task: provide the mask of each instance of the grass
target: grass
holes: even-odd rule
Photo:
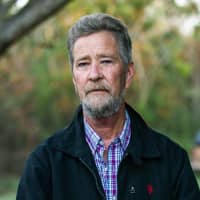
[[[4,177],[6,178],[1,178],[0,181],[0,200],[14,200],[16,197],[16,193],[18,182],[19,179],[16,177],[6,177],[8,178]]]
[[[12,200],[16,199],[16,193],[14,192],[10,192],[12,193],[5,194],[1,196],[0,195],[0,200]]]

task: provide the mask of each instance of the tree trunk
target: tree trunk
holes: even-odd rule
[[[0,22],[0,56],[4,54],[7,49],[19,39],[25,35],[29,32],[35,27],[49,17],[55,13],[60,9],[63,8],[66,3],[70,2],[70,0],[29,0],[28,4],[17,13],[5,19],[3,17]]]

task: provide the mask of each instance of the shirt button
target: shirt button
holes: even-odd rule
[[[132,194],[136,193],[135,188],[134,186],[131,186],[129,190],[130,193]]]
[[[115,196],[113,196],[112,200],[117,200],[117,197]]]

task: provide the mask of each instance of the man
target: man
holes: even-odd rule
[[[134,75],[134,69],[131,50],[131,41],[126,26],[117,19],[109,15],[103,14],[92,14],[81,18],[69,31],[68,38],[68,46],[69,58],[72,69],[74,87],[80,99],[81,103],[70,126],[53,135],[34,150],[27,161],[18,189],[17,200],[117,200],[129,200],[133,199],[144,200],[148,199],[161,200],[196,200],[200,199],[200,192],[189,162],[188,156],[183,149],[166,137],[161,135],[147,126],[143,120],[130,106],[125,103],[124,97],[125,91],[130,85]]]

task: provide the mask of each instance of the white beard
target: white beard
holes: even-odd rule
[[[124,91],[122,91],[120,95],[118,97],[114,97],[107,93],[100,95],[101,94],[97,95],[88,94],[87,97],[82,100],[82,103],[83,109],[87,114],[93,118],[97,118],[108,117],[112,115],[118,111],[123,102],[124,98]]]

